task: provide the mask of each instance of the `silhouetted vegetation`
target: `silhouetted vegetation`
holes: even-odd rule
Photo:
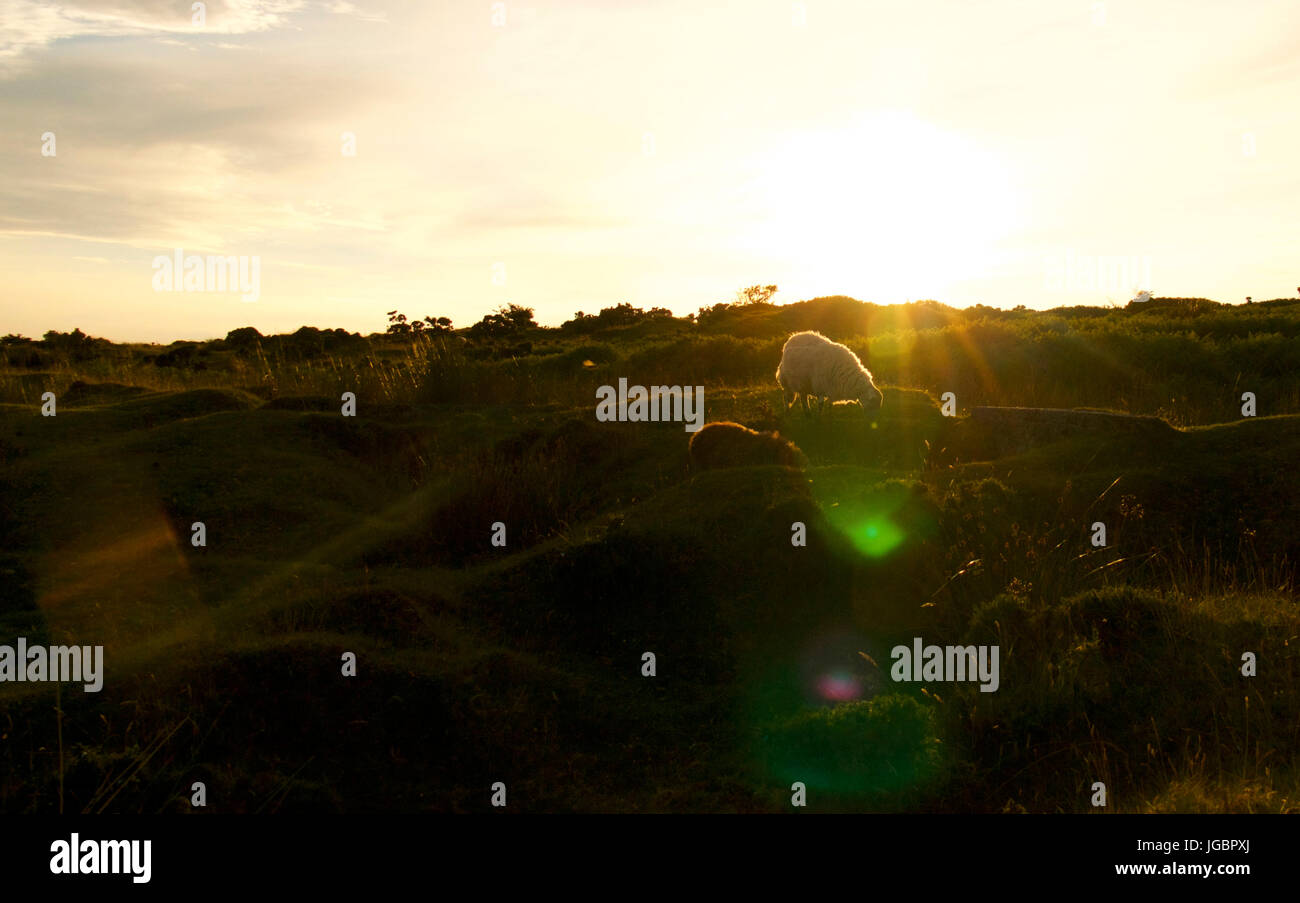
[[[483,811],[491,780],[509,779],[512,807],[526,811],[788,811],[790,781],[805,781],[816,810],[1087,812],[1090,782],[1104,780],[1117,811],[1290,811],[1300,790],[1296,580],[1300,549],[1300,299],[1231,304],[1160,297],[1119,308],[954,309],[930,300],[884,307],[837,296],[775,306],[772,286],[754,286],[690,318],[621,303],[548,329],[511,304],[458,331],[431,319],[367,336],[310,326],[282,336],[242,327],[214,340],[120,346],[74,332],[0,338],[0,640],[104,642],[112,669],[102,694],[83,694],[32,683],[0,685],[4,811],[187,811],[184,787],[203,779],[215,811]],[[707,419],[779,431],[807,455],[808,468],[726,467],[691,475],[681,423],[596,423],[595,389],[625,378],[634,385],[705,385]],[[814,328],[858,352],[886,395],[874,417],[834,407],[821,419],[784,412],[774,373],[786,335]],[[977,405],[1092,407],[1162,417],[1180,430],[1005,434],[991,444],[935,403],[953,391],[961,413]],[[999,644],[1000,690],[982,694],[977,684],[893,682],[889,650],[918,636],[933,644]],[[358,677],[339,679],[341,651],[358,653]],[[41,393],[57,394],[58,416],[40,417]],[[356,393],[357,417],[340,417],[341,393]],[[658,655],[658,676],[641,676],[645,651]],[[1247,650],[1262,664],[1255,678],[1240,674]],[[1245,391],[1256,394],[1259,417],[1242,416]],[[1105,545],[1089,542],[1093,523],[1107,525]],[[791,544],[794,522],[806,526],[807,545]],[[209,544],[188,541],[201,519]]]
[[[563,323],[560,328],[563,333],[586,335],[603,331],[621,329],[643,323],[658,321],[666,322],[672,320],[672,313],[665,308],[654,307],[647,311],[624,302],[614,306],[602,309],[599,314],[589,315],[580,311],[576,313],[573,319]]]
[[[418,319],[409,321],[406,315],[395,310],[387,313],[389,321],[387,333],[397,335],[405,335],[426,333],[433,334],[451,332],[453,328],[451,318],[427,316],[422,320]]]

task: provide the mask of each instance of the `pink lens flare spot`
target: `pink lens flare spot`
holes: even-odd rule
[[[817,681],[817,691],[825,699],[833,701],[849,701],[861,698],[863,691],[862,682],[856,677],[843,671],[838,671],[822,675]]]

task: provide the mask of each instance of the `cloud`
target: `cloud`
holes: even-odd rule
[[[240,35],[256,33],[284,27],[291,15],[306,8],[306,0],[205,0],[202,26],[196,25],[191,3],[172,0],[74,0],[56,5],[40,0],[6,0],[5,26],[0,35],[0,74],[13,74],[23,71],[31,56],[59,41],[73,38],[160,37],[171,35]],[[365,11],[345,0],[324,3],[327,12],[373,22],[387,22],[384,14]]]
[[[386,22],[388,18],[382,13],[373,13],[360,10],[352,3],[345,0],[335,0],[335,2],[328,3],[327,7],[330,12],[339,15],[346,15],[366,21]]]

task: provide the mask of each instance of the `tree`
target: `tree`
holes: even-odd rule
[[[387,334],[408,334],[412,331],[412,327],[407,321],[406,315],[394,310],[387,312],[389,323],[387,330]]]
[[[447,333],[452,331],[452,323],[451,318],[427,316],[421,319],[408,320],[406,315],[395,310],[387,312],[389,323],[387,330],[388,334],[400,335],[430,333]]]
[[[773,295],[778,291],[778,287],[774,285],[761,286],[756,284],[737,291],[737,305],[761,305],[768,304]]]
[[[738,290],[735,294],[736,300],[732,302],[722,302],[700,308],[696,317],[696,323],[706,326],[718,322],[729,315],[744,309],[771,306],[770,298],[779,290],[776,285],[754,285]]]
[[[534,309],[522,307],[511,303],[507,308],[502,309],[501,313],[511,322],[517,331],[537,326],[534,319]]]
[[[82,346],[89,342],[90,338],[78,328],[69,333],[60,333],[54,330],[46,331],[42,340],[53,347],[74,348]]]
[[[99,349],[112,344],[105,339],[90,337],[77,327],[72,332],[63,333],[53,330],[46,332],[43,337],[43,345],[48,349],[62,352],[77,360],[83,360],[93,358]]]
[[[630,326],[649,320],[672,319],[672,312],[664,308],[656,307],[646,310],[634,306],[627,302],[623,302],[611,307],[606,307],[596,315],[588,315],[581,311],[577,312],[572,320],[564,322],[560,328],[570,332],[587,333],[612,328]]]
[[[225,339],[227,346],[238,351],[248,349],[259,343],[263,337],[256,328],[250,326],[239,328],[229,331]]]
[[[726,302],[720,302],[713,305],[699,308],[697,316],[697,322],[703,324],[711,322],[719,317],[735,306]]]
[[[470,328],[470,334],[477,338],[497,338],[517,335],[527,329],[536,327],[533,309],[512,304],[499,308],[496,312],[486,315],[481,321]]]

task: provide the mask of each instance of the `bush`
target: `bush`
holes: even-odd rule
[[[761,755],[768,769],[782,782],[803,781],[808,789],[847,795],[907,799],[933,782],[942,770],[941,747],[930,710],[915,698],[899,695],[888,695],[801,713],[769,727],[760,738]]]

